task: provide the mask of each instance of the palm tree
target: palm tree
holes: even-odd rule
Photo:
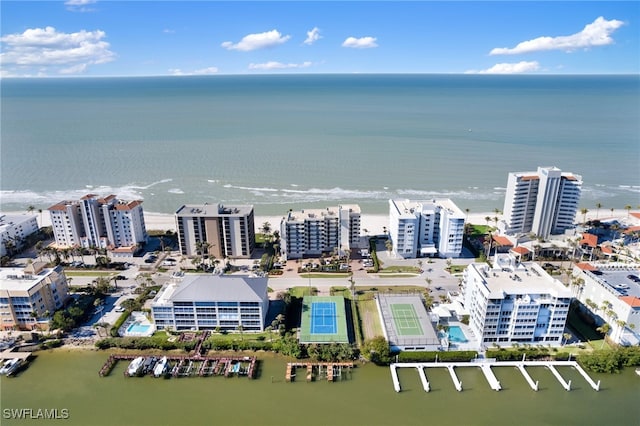
[[[485,216],[484,219],[486,222],[487,227],[490,221],[491,221],[491,217],[489,216]]]
[[[598,219],[599,215],[599,210],[602,206],[603,205],[599,202],[597,203],[596,204],[596,209],[597,207],[596,214],[596,219]]]
[[[27,208],[27,212],[30,213],[32,213],[35,209],[35,208],[33,205],[29,205]]]
[[[586,216],[589,211],[587,208],[582,208],[580,211],[580,212],[583,216],[583,227],[586,223]]]
[[[629,218],[630,212],[630,211],[632,208],[632,206],[630,205],[625,205],[625,207],[624,207],[627,211],[627,218]]]
[[[355,301],[356,297],[355,286],[355,280],[351,276],[348,280],[350,284],[350,289],[352,296],[352,297]]]
[[[241,340],[243,341],[243,333],[244,329],[242,325],[240,323],[237,327],[237,329],[241,336]]]
[[[611,328],[609,324],[608,323],[604,323],[599,327],[595,329],[603,335],[603,342],[601,346],[601,350],[604,345],[606,341],[606,337]]]

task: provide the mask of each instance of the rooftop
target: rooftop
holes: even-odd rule
[[[180,301],[222,301],[235,302],[239,301],[252,302],[262,302],[266,298],[268,278],[264,277],[254,277],[243,275],[223,275],[200,274],[185,276],[181,281],[167,284],[157,295],[152,305],[156,306],[169,305],[173,302]]]
[[[492,297],[501,298],[505,294],[552,294],[558,297],[571,297],[571,290],[563,285],[561,282],[553,278],[535,262],[518,262],[515,257],[511,255],[504,254],[495,256],[493,267],[490,267],[484,263],[474,263],[469,266],[475,269],[483,278],[487,289],[492,293]]]
[[[176,212],[176,216],[183,217],[213,217],[230,216],[241,217],[248,216],[253,210],[253,205],[232,205],[226,206],[222,204],[211,204],[206,203],[202,204],[193,204],[181,206]]]
[[[591,278],[621,299],[628,297],[636,298],[640,298],[640,267],[631,265],[614,263],[598,264],[583,263],[575,265]]]
[[[45,269],[39,269],[37,273],[32,273],[22,268],[17,268],[14,267],[10,268],[0,268],[0,290],[11,291],[28,291],[53,271],[54,270],[49,268]]]

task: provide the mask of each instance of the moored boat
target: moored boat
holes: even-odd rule
[[[22,362],[22,360],[18,358],[15,358],[10,360],[6,361],[2,368],[0,368],[0,375],[5,375],[9,376],[18,370]]]
[[[155,366],[153,372],[155,377],[159,377],[166,374],[168,366],[168,360],[166,356],[163,356],[158,362]]]
[[[138,375],[142,367],[144,361],[144,357],[137,357],[130,363],[127,372],[129,376],[134,376]]]

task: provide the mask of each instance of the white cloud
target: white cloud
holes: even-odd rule
[[[107,63],[114,60],[115,54],[109,50],[110,44],[103,40],[106,36],[105,32],[100,30],[92,31],[83,30],[73,33],[58,32],[54,27],[28,29],[21,33],[10,34],[0,38],[3,45],[3,51],[0,55],[0,63],[1,67],[12,66],[22,69],[23,73],[31,74],[34,69],[25,69],[34,66],[44,67],[45,72],[49,66],[55,72],[71,73],[74,69],[81,73],[90,65]]]
[[[586,25],[583,30],[575,34],[564,36],[551,37],[545,36],[522,42],[513,48],[495,48],[491,50],[490,55],[502,55],[526,53],[539,51],[556,50],[572,51],[578,49],[611,44],[615,41],[609,35],[624,24],[621,20],[607,20],[602,17],[598,17],[594,22]]]
[[[212,75],[218,73],[218,67],[208,67],[206,68],[200,69],[188,72],[189,71],[183,71],[179,69],[170,69],[169,71],[171,75],[177,76],[181,76],[204,75]]]
[[[94,4],[98,1],[96,0],[67,0],[64,4],[69,11],[80,12],[93,12],[95,9],[85,7],[89,5]]]
[[[96,3],[97,0],[67,0],[64,4],[67,6],[83,6]]]
[[[266,70],[283,69],[302,68],[306,68],[311,66],[313,62],[307,61],[299,64],[293,63],[287,63],[287,64],[275,61],[270,61],[265,63],[252,63],[249,65],[249,69],[256,70]]]
[[[168,34],[174,34],[175,32],[175,30],[169,29],[165,29],[164,28],[163,33]]]
[[[312,44],[321,38],[320,32],[319,28],[315,27],[313,29],[307,32],[307,37],[304,42],[304,44],[306,44],[311,45]]]
[[[279,45],[284,43],[290,39],[290,35],[283,36],[279,31],[275,30],[254,34],[249,34],[243,37],[241,41],[235,44],[230,41],[226,41],[221,44],[222,47],[229,50],[250,51]]]
[[[353,48],[362,48],[360,49],[369,48],[373,48],[378,47],[377,42],[376,44],[377,38],[373,37],[365,37],[357,38],[353,37],[349,37],[342,43],[342,47]]]
[[[476,70],[467,71],[466,74],[514,74],[525,73],[539,70],[540,68],[538,61],[522,61],[517,63],[500,63],[495,65],[488,69],[476,71]]]

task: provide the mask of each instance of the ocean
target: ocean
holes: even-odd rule
[[[263,75],[180,77],[1,79],[0,208],[4,211],[24,211],[30,205],[42,210],[64,199],[76,199],[88,193],[116,194],[124,200],[143,199],[145,212],[172,213],[184,203],[254,204],[257,215],[276,215],[295,209],[357,203],[366,214],[386,214],[390,198],[427,199],[449,197],[463,210],[486,213],[503,207],[508,172],[534,170],[539,166],[554,166],[583,176],[582,206],[594,211],[598,202],[604,210],[640,205],[640,80],[638,76],[488,75],[353,75]]]

